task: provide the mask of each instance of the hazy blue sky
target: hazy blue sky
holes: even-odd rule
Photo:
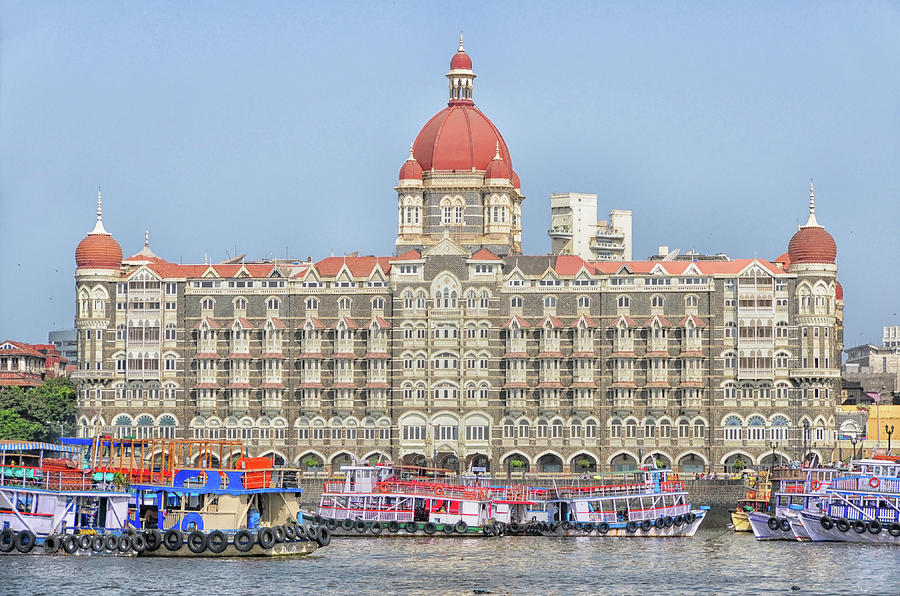
[[[97,185],[103,186],[104,222],[129,256],[141,248],[146,227],[155,252],[174,262],[222,261],[227,255],[320,257],[356,251],[391,255],[396,231],[394,184],[418,129],[446,103],[445,74],[461,29],[477,75],[474,101],[504,133],[525,194],[524,243],[527,253],[547,253],[550,192],[597,192],[602,216],[612,207],[634,210],[635,257],[645,258],[659,245],[771,259],[783,253],[798,223],[805,223],[809,179],[816,181],[818,219],[838,242],[839,279],[846,290],[846,345],[880,340],[882,324],[898,324],[900,229],[900,4],[887,2],[619,3],[360,3],[63,3],[3,2],[0,23],[0,337],[43,342],[49,329],[72,326],[74,248],[93,225]]]

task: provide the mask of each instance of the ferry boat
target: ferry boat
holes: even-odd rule
[[[756,484],[747,491],[744,498],[737,501],[736,508],[729,511],[732,523],[732,529],[736,532],[751,532],[752,530],[748,517],[749,512],[768,513],[771,509],[770,499],[771,497],[771,480],[766,472],[761,471],[757,477]]]
[[[684,484],[671,469],[642,469],[634,474],[634,482],[618,484],[591,484],[578,480],[567,486],[545,487],[541,489],[527,488],[522,495],[527,502],[543,502],[544,517],[526,521],[512,520],[507,527],[508,534],[537,534],[545,536],[672,537],[689,537],[694,535],[705,517],[709,507],[692,508]]]
[[[272,459],[238,457],[234,470],[218,466],[224,459],[212,453],[231,455],[232,442],[122,439],[102,437],[93,439],[67,439],[67,445],[43,447],[81,456],[63,461],[67,472],[55,475],[47,469],[48,459],[38,454],[41,465],[21,475],[12,472],[13,486],[4,481],[0,493],[17,504],[7,515],[22,519],[21,509],[33,508],[40,515],[53,502],[57,509],[67,506],[66,512],[24,527],[7,524],[0,534],[0,552],[28,552],[154,556],[266,556],[307,554],[330,542],[330,531],[315,525],[299,523],[299,489],[297,470],[274,469]],[[180,464],[188,462],[205,467],[185,468]],[[20,476],[24,477],[23,486],[18,485]],[[110,493],[110,480],[116,488]]]
[[[132,496],[119,484],[114,483],[113,475],[96,477],[79,466],[77,460],[72,458],[80,451],[75,447],[38,442],[22,442],[2,441],[0,445],[0,547],[0,553],[56,552],[62,549],[73,553],[97,541],[103,542],[103,534],[124,532],[128,526],[128,509]]]
[[[757,540],[786,540],[807,541],[811,540],[799,519],[799,511],[814,508],[830,487],[837,470],[833,468],[780,468],[773,471],[773,480],[780,483],[779,490],[774,493],[773,500],[774,512],[752,511],[747,513],[748,521]]]
[[[852,462],[851,470],[847,475],[836,476],[818,504],[819,511],[808,509],[799,512],[800,521],[813,542],[832,541],[900,545],[900,458],[883,456],[879,458],[865,459]]]
[[[496,536],[502,534],[503,526],[495,519],[490,488],[473,479],[466,482],[452,475],[448,470],[380,463],[375,464],[341,466],[344,479],[326,481],[315,515],[305,513],[305,518],[322,524],[337,536],[432,536],[475,537]]]

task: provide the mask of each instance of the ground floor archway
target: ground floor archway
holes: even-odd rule
[[[636,458],[630,454],[626,453],[621,453],[610,459],[610,469],[614,472],[627,472],[636,470],[638,462]]]
[[[705,462],[699,455],[692,453],[688,453],[680,458],[678,461],[678,472],[686,474],[690,474],[705,473]]]
[[[570,469],[572,473],[583,474],[595,473],[597,470],[597,459],[592,455],[584,452],[575,455],[570,461]]]
[[[549,453],[540,457],[537,462],[538,472],[541,473],[561,473],[563,470],[563,461],[557,454]]]
[[[474,473],[488,473],[491,471],[490,460],[487,455],[480,453],[475,453],[473,454],[469,454],[466,458],[466,471],[470,470]]]

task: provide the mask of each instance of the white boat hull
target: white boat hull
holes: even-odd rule
[[[892,536],[888,530],[888,525],[884,525],[878,534],[874,534],[866,530],[860,533],[852,527],[845,532],[841,531],[836,523],[828,530],[821,525],[822,514],[804,511],[800,513],[800,518],[812,541],[817,542],[825,542],[830,541],[875,544],[884,544],[900,546],[900,536]]]

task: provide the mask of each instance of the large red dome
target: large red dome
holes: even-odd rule
[[[120,245],[109,233],[91,233],[78,244],[75,254],[77,268],[102,269],[120,269],[123,255]]]
[[[837,250],[835,240],[824,228],[817,226],[803,226],[795,233],[789,242],[788,253],[791,264],[810,263],[835,263]]]
[[[418,135],[414,143],[414,156],[424,171],[434,170],[485,171],[495,155],[498,142],[500,154],[507,167],[512,171],[512,163],[506,143],[496,126],[479,110],[470,103],[453,103],[427,122]]]

